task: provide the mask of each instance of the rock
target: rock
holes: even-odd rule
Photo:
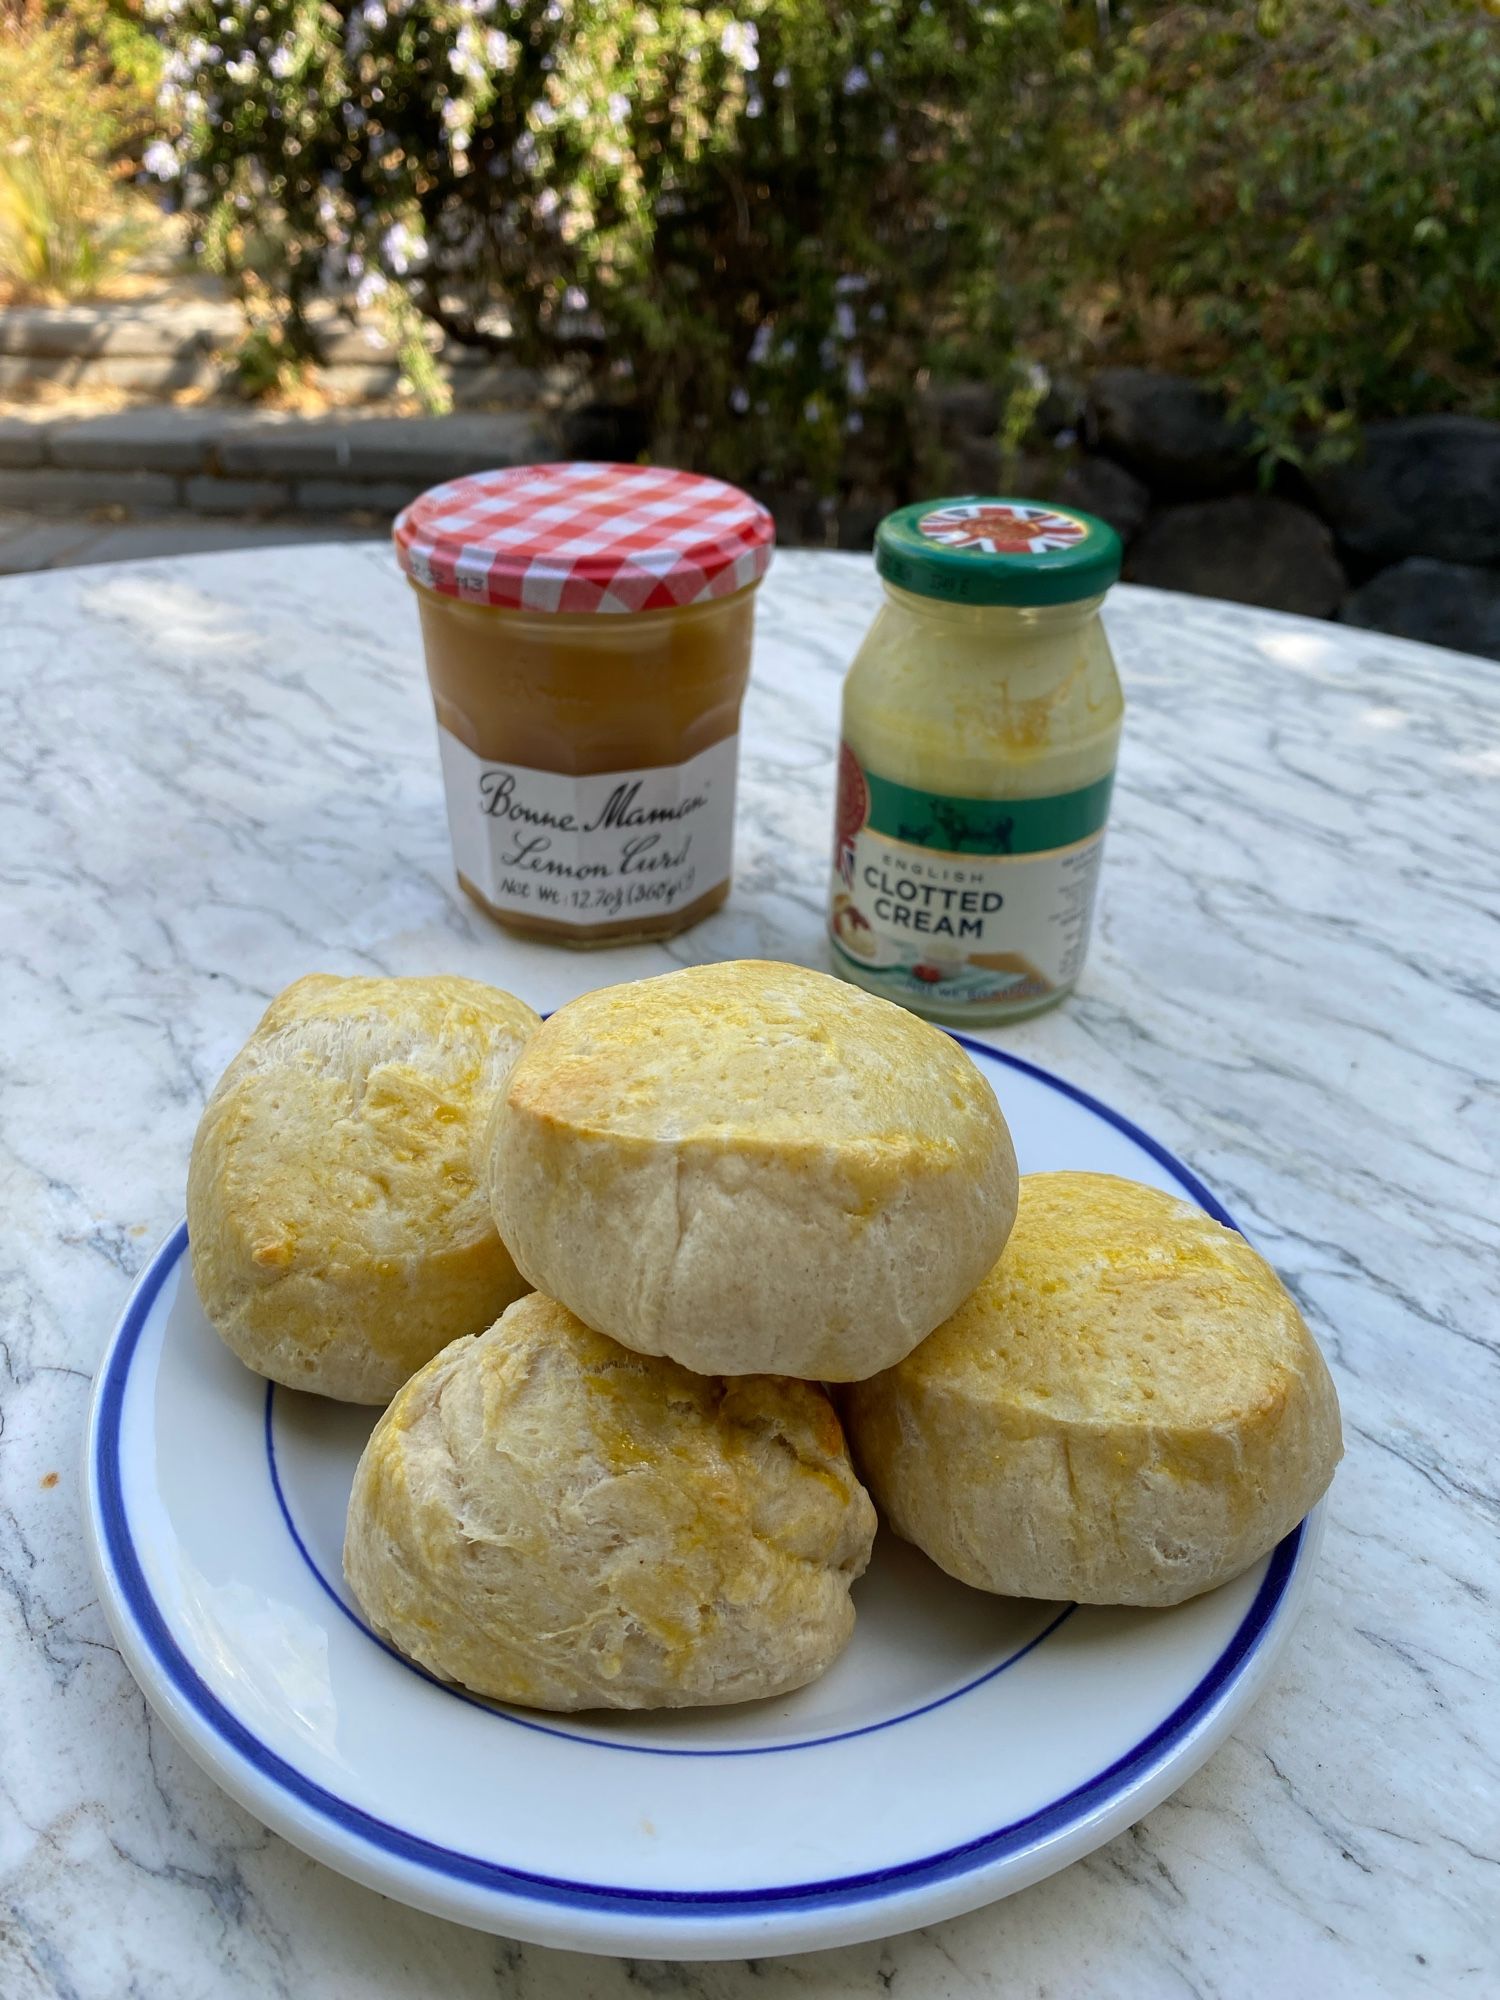
[[[1272,496],[1247,495],[1171,507],[1152,515],[1130,551],[1125,573],[1132,582],[1322,617],[1332,615],[1348,587],[1327,527],[1308,510]]]
[[[1085,438],[1090,448],[1118,461],[1159,493],[1181,497],[1219,495],[1247,482],[1253,474],[1255,433],[1246,421],[1229,419],[1221,396],[1191,379],[1141,369],[1121,368],[1101,372],[1092,383],[1085,411]]]
[[[1108,522],[1127,544],[1133,540],[1146,520],[1151,500],[1149,489],[1126,468],[1106,458],[1089,456],[1077,459],[1068,466],[1053,488],[1038,496],[1080,508]]]
[[[1308,470],[1307,477],[1318,503],[1341,543],[1355,555],[1377,563],[1397,563],[1408,557],[1426,557],[1457,564],[1500,563],[1500,423],[1470,417],[1438,415],[1372,423],[1366,427],[1359,456],[1340,464]]]
[[[1110,523],[1127,543],[1139,531],[1150,507],[1150,492],[1135,476],[1113,461],[1062,450],[1037,450],[1024,453],[999,471],[999,484],[988,489],[1010,496],[1081,508]]]
[[[590,401],[567,413],[563,420],[563,442],[568,458],[604,462],[634,462],[647,450],[650,442],[650,425],[645,411],[635,404],[606,401]]]
[[[777,546],[782,547],[826,548],[830,538],[829,510],[808,482],[796,481],[785,487],[753,483],[748,490],[772,514]]]
[[[1087,391],[1085,385],[1068,376],[1049,376],[1047,386],[1033,418],[1032,429],[1035,435],[1057,437],[1060,432],[1076,437],[1083,425]]]
[[[969,438],[994,438],[999,425],[999,396],[993,384],[973,381],[956,381],[933,385],[923,397],[923,412],[927,420],[935,425],[941,437],[948,442]]]
[[[943,486],[951,494],[993,495],[1008,490],[998,440],[993,436],[986,437],[970,435],[953,437],[944,446]]]
[[[1424,557],[1411,558],[1381,572],[1348,597],[1338,615],[1346,623],[1500,660],[1500,571],[1471,567]]]
[[[897,505],[894,496],[853,495],[840,502],[837,518],[836,545],[841,551],[869,551],[873,546],[875,533],[881,520]]]

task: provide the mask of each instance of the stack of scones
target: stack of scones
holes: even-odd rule
[[[1009,1132],[990,1086],[958,1042],[895,1005],[798,966],[749,961],[699,967],[584,995],[545,1021],[514,996],[463,978],[304,978],[278,997],[209,1100],[192,1152],[188,1206],[194,1277],[207,1316],[243,1362],[280,1383],[348,1401],[385,1404],[353,1478],[345,1550],[347,1578],[374,1630],[434,1675],[497,1699],[556,1711],[729,1703],[786,1692],[818,1677],[848,1643],[878,1517],[963,1583],[1007,1596],[1163,1607],[1217,1586],[1261,1558],[1324,1493],[1341,1452],[1337,1400],[1319,1352],[1280,1280],[1242,1238],[1179,1199],[1107,1175],[1018,1172]]]

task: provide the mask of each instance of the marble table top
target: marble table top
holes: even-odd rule
[[[762,954],[819,964],[838,683],[878,598],[867,558],[783,554],[764,591],[745,746],[737,886],[726,910],[670,945],[583,956],[509,940],[453,884],[414,608],[383,547],[308,548],[47,573],[0,583],[0,966],[4,1093],[0,1148],[0,1994],[104,2000],[251,1996],[619,2000],[632,1993],[768,2000],[807,1993],[949,2000],[980,1996],[1500,1993],[1500,1610],[1495,1177],[1500,1140],[1496,809],[1500,792],[1500,668],[1375,635],[1147,591],[1118,590],[1108,615],[1131,707],[1093,952],[1076,999],[1003,1038],[1144,1122],[1219,1191],[1295,1290],[1335,1369],[1347,1430],[1318,1587],[1273,1685],[1227,1745],[1173,1798],[1085,1862],[988,1910],[889,1942],[784,1960],[700,1966],[585,1959],[490,1938],[395,1905],[309,1862],[223,1797],[146,1710],[96,1606],[79,1521],[80,1438],[92,1373],[135,1271],[182,1210],[185,1161],[203,1097],[274,991],[302,972],[460,972],[510,985],[546,1007],[589,985],[707,958]]]

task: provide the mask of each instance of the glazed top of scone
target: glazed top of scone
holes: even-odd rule
[[[615,1140],[726,1145],[747,1153],[851,1152],[934,1171],[990,1150],[1005,1130],[990,1086],[954,1039],[893,1004],[800,966],[751,960],[706,965],[589,993],[561,1008],[539,1031],[509,1079],[505,1098],[510,1109],[562,1127]]]
[[[224,1202],[251,1220],[258,1261],[269,1267],[292,1262],[304,1237],[324,1256],[339,1254],[330,1232],[367,1254],[407,1257],[412,1227],[419,1224],[429,1250],[487,1233],[492,1226],[476,1174],[476,1153],[488,1111],[517,1052],[538,1022],[534,1011],[508,993],[464,978],[347,978],[311,974],[279,994],[217,1087],[203,1125],[219,1142]]]
[[[1017,1220],[1002,1258],[969,1299],[906,1358],[895,1371],[913,1391],[959,1392],[1059,1421],[1194,1426],[1234,1422],[1284,1397],[1288,1385],[1317,1355],[1297,1307],[1272,1269],[1244,1239],[1191,1203],[1153,1188],[1108,1175],[1057,1171],[1022,1176]]]

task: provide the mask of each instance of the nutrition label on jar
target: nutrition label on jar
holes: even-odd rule
[[[896,999],[963,1005],[1040,1000],[1075,980],[1086,955],[1112,779],[1056,796],[1001,801],[964,799],[922,792],[866,772],[845,745],[841,758],[831,933],[834,949],[869,982]]]
[[[574,776],[485,760],[441,726],[439,736],[449,820],[457,870],[495,909],[586,925],[611,923],[634,914],[667,914],[692,903],[722,884],[731,873],[738,738],[729,737],[682,765]]]

